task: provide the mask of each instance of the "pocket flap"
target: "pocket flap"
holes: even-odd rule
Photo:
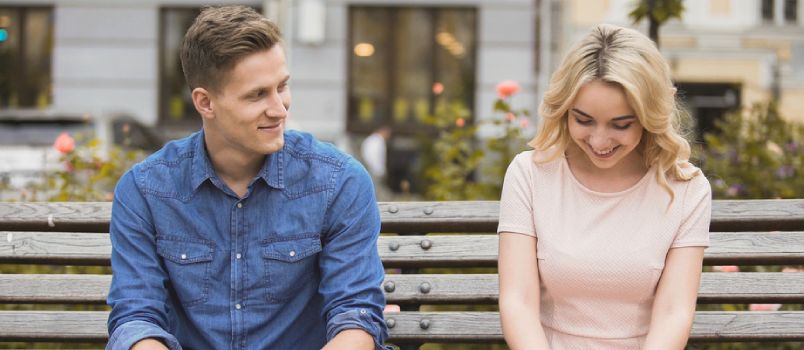
[[[198,242],[157,238],[156,242],[158,255],[166,259],[179,264],[189,264],[201,262],[207,262],[213,259],[214,248],[211,244]]]
[[[321,251],[321,243],[319,237],[309,237],[299,239],[273,242],[267,243],[263,250],[263,257],[265,258],[288,262],[295,262],[313,255]]]

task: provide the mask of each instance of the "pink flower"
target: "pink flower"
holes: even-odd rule
[[[780,309],[782,305],[780,304],[750,304],[749,306],[749,310],[752,311],[776,311]]]
[[[461,128],[465,125],[465,121],[464,118],[459,118],[455,121],[456,127],[457,125],[460,129]]]
[[[738,266],[730,265],[726,266],[712,266],[713,270],[721,272],[739,272],[740,270]]]
[[[401,310],[399,305],[393,304],[387,304],[384,308],[383,312],[400,312]]]
[[[500,99],[506,98],[513,95],[520,91],[520,85],[516,81],[510,80],[505,80],[501,82],[496,86],[497,93]]]
[[[529,120],[526,118],[521,118],[519,124],[520,122],[520,127],[523,129],[527,128],[529,124]]]
[[[75,142],[73,138],[69,136],[69,134],[63,131],[56,139],[53,146],[57,151],[63,154],[69,153],[73,151],[75,147]]]
[[[507,114],[506,112],[505,118],[507,121],[512,122],[514,121],[515,117],[514,113],[510,112],[508,112]]]
[[[439,82],[435,82],[432,87],[432,90],[435,95],[440,95],[444,90],[444,86],[443,84]]]

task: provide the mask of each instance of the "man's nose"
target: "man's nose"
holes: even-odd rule
[[[269,97],[265,112],[268,117],[275,118],[286,118],[288,114],[288,109],[282,98],[281,94],[275,93]]]

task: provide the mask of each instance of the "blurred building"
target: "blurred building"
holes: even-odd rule
[[[698,0],[683,2],[685,9],[681,20],[673,20],[660,28],[660,44],[662,52],[669,59],[678,88],[698,124],[698,133],[712,130],[714,120],[727,111],[770,100],[775,94],[779,99],[781,113],[788,118],[804,122],[804,2],[796,0]],[[575,0],[567,2],[562,22],[568,40],[560,41],[563,50],[566,44],[581,36],[595,23],[605,22],[628,26],[632,23],[628,16],[634,1],[628,0],[590,1]],[[637,28],[647,33],[646,25]]]
[[[393,125],[395,137],[389,148],[389,174],[400,174],[416,155],[414,135],[424,130],[419,118],[434,112],[439,101],[462,104],[478,119],[491,117],[496,84],[503,79],[517,80],[524,90],[513,99],[515,107],[535,110],[550,73],[568,45],[599,21],[631,26],[627,16],[634,0],[585,1],[529,0],[217,0],[214,4],[241,4],[256,7],[280,24],[286,38],[293,96],[289,125],[312,133],[353,153],[361,139],[382,124]],[[166,139],[182,136],[201,127],[179,66],[178,51],[184,32],[206,0],[0,0],[0,122],[41,114],[52,120],[83,118],[93,120],[102,139],[112,138],[111,120],[123,116],[157,131]],[[682,21],[672,21],[661,28],[661,48],[671,63],[680,90],[699,122],[699,131],[705,131],[726,111],[779,95],[783,114],[804,121],[804,7],[796,0],[700,0],[683,2],[686,8]]]
[[[214,4],[241,4],[255,7],[279,23],[284,33],[291,74],[293,101],[289,126],[307,131],[352,153],[361,139],[382,124],[392,124],[396,137],[390,147],[390,166],[404,167],[416,154],[413,135],[422,130],[420,118],[435,111],[436,100],[461,104],[479,118],[490,117],[497,82],[514,78],[524,87],[517,99],[518,107],[536,108],[540,73],[550,58],[551,43],[540,38],[551,38],[552,1],[512,0],[225,0]],[[10,113],[30,110],[92,117],[102,137],[113,134],[104,126],[112,116],[130,116],[140,123],[157,129],[167,139],[181,136],[200,128],[200,121],[194,109],[181,70],[178,52],[183,34],[206,1],[190,0],[0,0],[0,24],[8,35],[0,45],[0,109]]]

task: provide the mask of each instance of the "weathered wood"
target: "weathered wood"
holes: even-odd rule
[[[494,274],[416,274],[412,275],[388,274],[382,286],[388,303],[405,304],[496,304],[498,299],[498,276]],[[77,304],[104,304],[112,275],[10,274],[0,276],[0,303]],[[804,303],[804,273],[734,273],[709,272],[703,273],[698,298],[698,303]]]
[[[416,342],[503,342],[499,319],[499,314],[495,312],[402,312],[385,314],[386,321],[395,325],[389,329],[390,341],[395,343]],[[695,318],[690,338],[692,342],[709,341],[804,341],[804,312],[696,312]],[[103,342],[107,340],[106,324],[107,312],[21,311],[0,312],[0,341],[64,341]],[[428,320],[428,329],[422,329],[422,320]]]
[[[76,232],[108,232],[111,213],[111,202],[13,202],[11,203],[0,203],[0,230],[7,231],[53,231]]]
[[[473,235],[469,238],[465,235],[430,235],[426,236],[381,236],[378,242],[378,251],[386,267],[495,267],[497,262],[498,240],[497,235]],[[111,250],[108,234],[53,232],[18,232],[0,232],[0,263],[92,265],[109,265]],[[704,264],[709,265],[728,265],[732,264],[751,265],[804,264],[804,232],[735,232],[731,233],[712,233],[710,237],[711,246],[706,250]]]
[[[74,342],[106,342],[108,338],[106,327],[106,321],[108,317],[108,312],[100,311],[2,311],[0,315],[0,341],[41,342],[61,342],[65,341]]]
[[[79,265],[110,265],[111,245],[108,234],[94,233],[48,232],[17,232],[0,232],[0,263]]]
[[[7,274],[0,276],[0,303],[60,304],[105,304],[112,275],[66,274]]]
[[[447,202],[379,202],[383,232],[396,233],[482,232],[496,232],[500,204],[496,201],[451,201]],[[109,221],[111,213],[111,203],[107,202],[36,202],[32,203],[0,203],[0,231],[61,231],[84,232],[108,232]],[[713,207],[711,231],[745,231],[800,230],[804,225],[804,199],[787,199],[783,200],[713,200]]]

